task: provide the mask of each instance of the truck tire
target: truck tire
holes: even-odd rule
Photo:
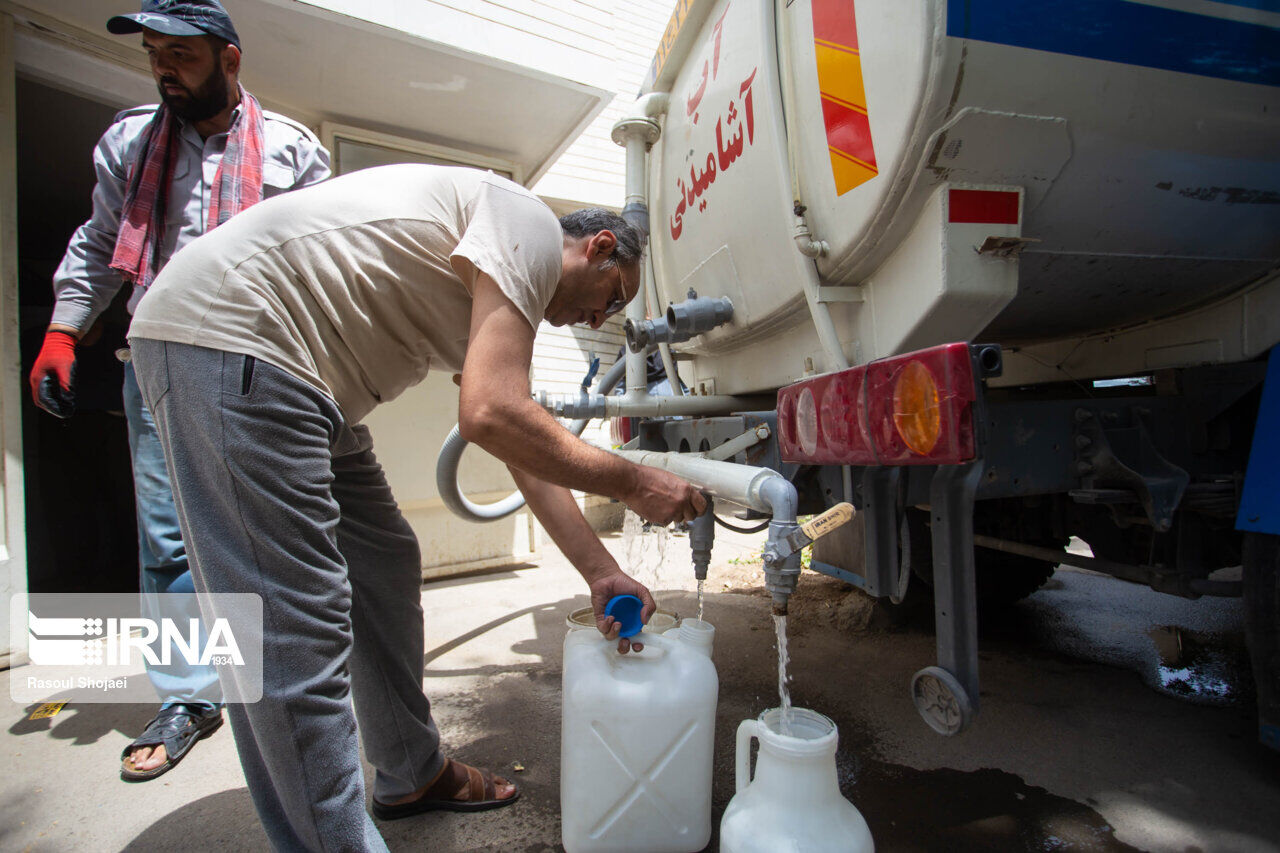
[[[975,548],[976,595],[980,609],[991,611],[1006,607],[1034,593],[1048,581],[1056,569],[1055,563],[983,548]],[[928,513],[912,508],[905,512],[904,535],[909,537],[910,566],[915,579],[932,589],[932,548],[928,522]],[[1041,541],[1034,544],[1055,548],[1063,547],[1059,541]]]
[[[1280,579],[1280,536],[1249,532],[1244,534],[1242,561],[1247,640],[1256,684],[1259,741],[1272,749],[1280,752]]]
[[[1048,581],[1056,569],[1056,564],[1041,560],[984,548],[975,548],[976,589],[979,606],[988,609],[1005,607],[1025,598],[1037,591]],[[1057,543],[1033,543],[1047,547],[1055,547]]]

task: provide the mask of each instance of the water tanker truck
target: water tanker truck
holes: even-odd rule
[[[1280,9],[1273,2],[1157,0],[679,0],[636,106],[613,130],[628,152],[626,215],[649,230],[645,296],[628,306],[625,393],[589,392],[542,402],[565,418],[639,417],[628,452],[706,484],[721,510],[772,521],[765,556],[769,588],[783,612],[798,569],[796,519],[848,502],[857,507],[857,522],[814,542],[811,566],[888,600],[927,589],[936,607],[937,661],[916,673],[909,690],[923,719],[943,735],[962,731],[978,713],[977,610],[1030,595],[1062,564],[1081,566],[1177,596],[1244,596],[1263,742],[1280,749],[1280,451]],[[647,395],[642,360],[656,348],[684,396]],[[735,483],[704,472],[705,467],[741,469]],[[1073,536],[1090,545],[1092,557],[1066,551]]]

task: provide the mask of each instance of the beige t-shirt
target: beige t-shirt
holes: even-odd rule
[[[462,368],[470,325],[471,293],[478,270],[490,275],[535,330],[558,284],[562,263],[562,232],[554,213],[530,191],[502,177],[471,169],[421,165],[397,165],[363,170],[259,203],[193,242],[170,260],[138,307],[128,336],[177,342],[251,355],[285,370],[332,396],[352,424],[361,420],[377,403],[389,401],[424,378],[432,365],[456,372]]]

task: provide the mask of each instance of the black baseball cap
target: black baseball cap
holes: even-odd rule
[[[218,0],[143,0],[140,13],[114,16],[107,21],[107,30],[114,34],[125,34],[141,32],[144,28],[168,35],[185,36],[214,35],[227,41],[239,48],[240,41],[229,15]]]

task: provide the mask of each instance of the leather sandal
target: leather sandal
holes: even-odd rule
[[[176,704],[160,710],[140,736],[133,741],[122,751],[121,760],[125,762],[136,749],[163,745],[166,751],[165,763],[151,770],[134,770],[122,764],[120,775],[122,780],[129,782],[140,782],[156,778],[176,766],[198,741],[213,734],[223,723],[221,709]]]
[[[416,800],[394,805],[381,803],[374,798],[371,811],[374,817],[386,821],[395,820],[433,811],[473,812],[505,807],[515,802],[521,796],[518,787],[510,797],[502,799],[496,798],[497,777],[491,771],[479,769],[446,758],[446,765],[437,779]],[[452,772],[453,767],[465,768],[467,778],[465,783],[468,799],[462,800],[455,798],[463,789]],[[510,780],[503,779],[503,783],[516,787]]]

